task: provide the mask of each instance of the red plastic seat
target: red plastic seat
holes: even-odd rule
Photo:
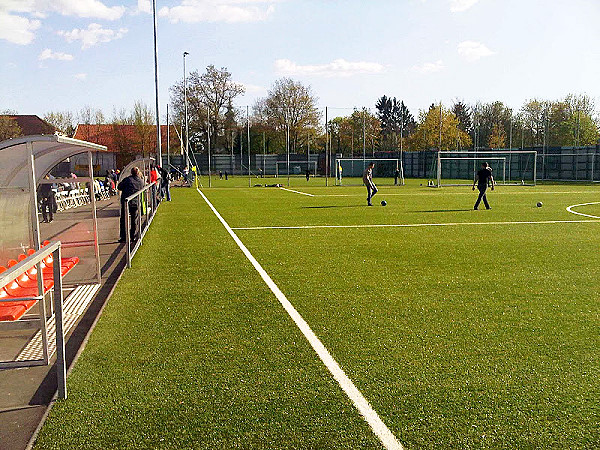
[[[21,305],[17,306],[5,306],[0,304],[0,321],[15,321],[24,315],[27,310],[27,308]]]

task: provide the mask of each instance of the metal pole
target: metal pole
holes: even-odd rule
[[[250,146],[250,132],[249,111],[249,107],[247,104],[246,108],[247,116],[247,133],[248,153],[248,169],[249,187],[251,187],[251,176],[250,167],[251,163]]]
[[[328,154],[329,154],[328,149],[329,140],[328,125],[328,109],[326,105],[325,110],[325,129],[326,133],[325,152],[326,153],[325,158],[326,159],[325,176],[326,186],[328,186],[328,167],[329,163]]]
[[[208,173],[209,187],[212,187],[211,182],[211,154],[210,149],[211,151],[210,142],[210,110],[211,109],[207,108],[207,141],[208,163]],[[197,168],[197,172],[201,173],[200,168]]]
[[[286,155],[287,177],[287,182],[288,188],[290,185],[290,173],[289,168],[290,170],[289,164],[290,166],[289,155],[289,110],[287,107],[285,112],[286,132]]]
[[[265,137],[265,133],[263,130],[263,165],[262,163],[263,169],[263,176],[266,176],[266,171],[265,173],[266,168],[265,168],[266,150]]]
[[[159,93],[158,70],[157,41],[157,29],[156,6],[156,0],[153,0],[153,13],[154,35],[154,58],[155,80],[155,94],[156,116],[157,138],[157,147],[156,151],[158,163],[162,166],[161,139],[160,125],[159,104]]]
[[[169,114],[169,106],[167,102],[166,111],[167,132],[167,167],[170,166],[170,135]]]
[[[240,177],[243,173],[243,147],[242,136],[242,132],[241,128],[239,132],[240,148]]]
[[[63,318],[63,296],[62,291],[61,256],[61,248],[59,243],[57,248],[53,253],[53,268],[54,290],[56,341],[57,362],[56,363],[57,371],[58,391],[57,389],[58,398],[67,399],[66,376],[65,339],[64,340]],[[38,277],[41,277],[41,273],[38,273]]]
[[[99,245],[98,232],[96,210],[96,202],[94,188],[93,168],[92,157],[92,152],[88,150],[88,175],[90,179],[90,196],[92,212],[93,231],[94,241],[94,246],[96,267],[97,283],[101,285],[101,273],[100,256]]]
[[[186,136],[185,149],[186,156],[185,160],[189,171],[189,130],[188,117],[187,94],[187,89],[186,68],[185,57],[190,54],[187,52],[183,52],[183,60],[184,82],[184,108]]]

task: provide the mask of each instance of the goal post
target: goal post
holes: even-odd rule
[[[535,185],[537,181],[537,151],[440,151],[437,158],[437,187],[471,185],[482,163],[487,162],[492,169],[492,173],[496,183],[500,185]]]
[[[362,178],[364,171],[372,161],[375,165],[373,171],[373,177],[375,184],[390,185],[404,185],[404,172],[401,159],[395,158],[373,158],[369,159],[357,158],[336,158],[334,170],[335,174],[335,184],[339,186],[351,186],[362,185]]]
[[[307,169],[311,177],[317,176],[317,161],[289,161],[289,176],[306,176]],[[288,176],[288,161],[276,161],[276,177],[284,176]]]

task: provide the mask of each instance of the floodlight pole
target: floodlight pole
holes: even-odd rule
[[[328,182],[329,156],[328,146],[329,142],[328,125],[328,109],[326,105],[325,110],[325,129],[326,133],[325,150],[326,155],[325,156],[326,161],[325,174],[326,186],[328,186]]]
[[[170,134],[169,115],[169,106],[167,102],[166,108],[166,112],[167,132],[167,165],[170,166],[170,150],[169,146],[170,142]]]
[[[210,142],[210,110],[207,106],[207,142],[208,164],[208,173],[209,187],[212,187],[211,180],[211,158],[210,149],[211,151]]]
[[[159,93],[158,70],[157,41],[157,29],[156,6],[156,0],[152,0],[153,8],[153,14],[154,36],[154,58],[155,80],[155,94],[156,116],[157,138],[157,160],[162,168],[161,138],[160,122],[159,107]]]
[[[183,61],[184,83],[184,110],[186,135],[185,150],[186,155],[185,160],[186,165],[189,170],[189,134],[188,117],[187,94],[187,89],[186,68],[185,57],[190,54],[187,52],[183,52]]]
[[[251,187],[251,177],[250,166],[251,162],[250,147],[250,130],[249,111],[249,107],[247,104],[246,108],[247,116],[247,133],[248,153],[248,169],[249,187]]]
[[[285,120],[286,118],[286,151],[287,173],[287,180],[288,188],[290,185],[290,148],[289,123],[289,109],[286,109]]]

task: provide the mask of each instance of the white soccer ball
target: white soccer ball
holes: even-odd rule
[[[543,205],[544,204],[540,201],[541,202],[537,202],[537,207],[542,207]]]

